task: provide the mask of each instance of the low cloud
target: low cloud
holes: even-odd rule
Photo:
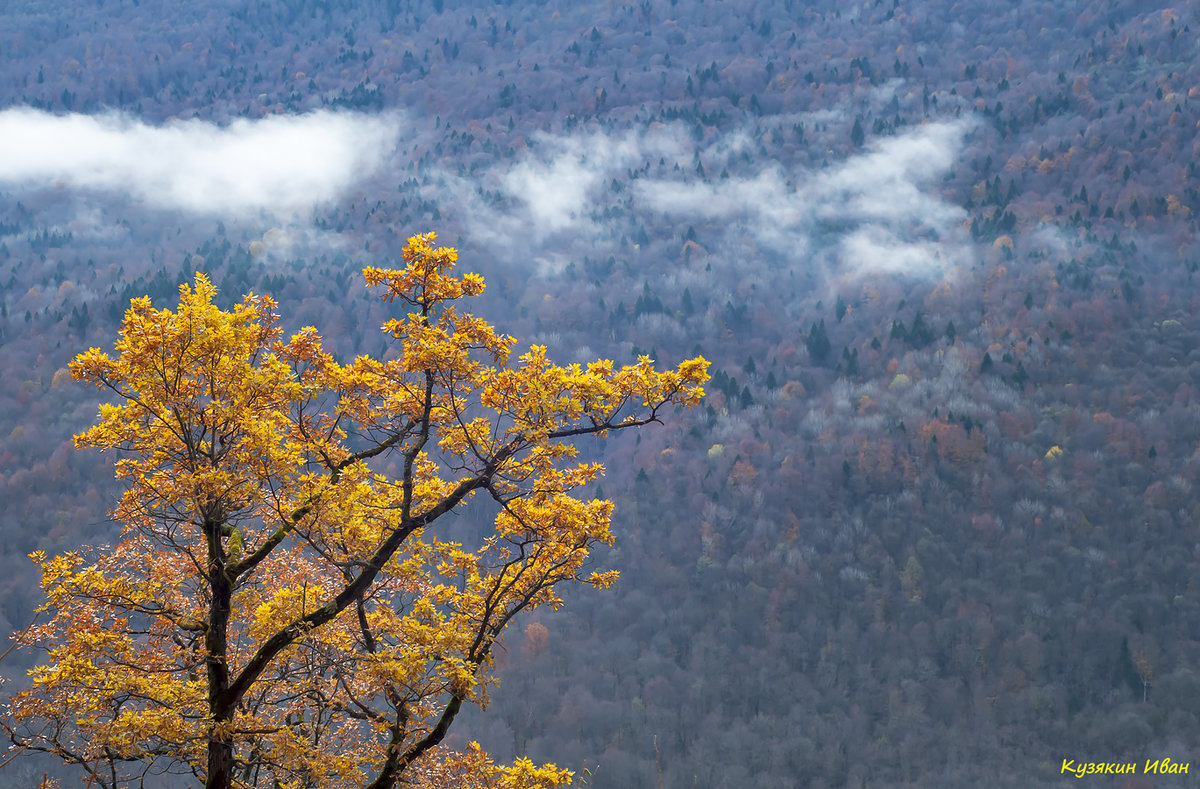
[[[474,245],[515,262],[554,272],[585,256],[602,259],[644,232],[672,236],[653,240],[674,243],[692,226],[701,244],[720,259],[742,260],[755,243],[775,261],[835,277],[879,272],[936,278],[975,261],[977,248],[964,228],[967,212],[942,197],[941,181],[960,155],[973,121],[934,122],[913,127],[821,168],[787,168],[768,159],[758,135],[789,117],[763,118],[753,134],[748,128],[704,137],[682,123],[654,124],[642,131],[611,132],[593,128],[572,134],[535,134],[513,161],[489,161],[469,174],[429,163],[420,168],[419,197],[433,204]],[[223,126],[196,120],[150,125],[124,115],[55,115],[20,107],[0,112],[0,189],[68,189],[76,199],[77,225],[100,224],[91,195],[118,193],[149,207],[220,218],[249,220],[251,228],[276,227],[288,232],[260,239],[256,253],[283,260],[309,249],[337,246],[350,240],[312,225],[313,211],[351,194],[389,194],[416,153],[398,150],[422,138],[427,148],[438,136],[430,129],[402,127],[400,116],[325,112],[237,121]]]
[[[609,135],[597,131],[565,136],[540,135],[513,164],[474,175],[472,181],[444,175],[436,188],[443,200],[448,193],[456,204],[442,208],[457,214],[473,240],[492,248],[520,250],[526,260],[568,260],[577,252],[594,255],[599,247],[632,232],[647,215],[659,214],[673,227],[696,226],[706,244],[739,248],[746,234],[798,265],[819,266],[832,276],[881,272],[935,277],[974,260],[976,248],[963,226],[967,213],[941,196],[940,182],[959,156],[972,121],[928,123],[895,136],[880,139],[865,150],[819,170],[789,171],[773,163],[734,175],[716,173],[757,146],[746,132],[721,135],[699,143],[680,125],[659,125],[646,132]],[[479,199],[483,189],[504,196],[500,202]]]
[[[940,225],[965,218],[961,208],[949,205],[929,188],[931,183],[950,170],[961,148],[966,123],[933,123],[918,128],[906,134],[884,139],[868,152],[850,159],[813,180],[814,192],[826,204],[819,211],[824,215],[847,213],[867,220],[890,223],[928,223]]]
[[[956,246],[948,247],[945,243],[925,241],[909,241],[880,225],[870,225],[846,235],[839,245],[839,254],[848,273],[892,273],[919,276],[932,276],[940,273],[954,262],[963,262],[960,248]]]
[[[534,140],[534,149],[517,163],[502,177],[501,187],[513,203],[524,206],[539,235],[546,236],[562,230],[578,231],[579,227],[590,223],[589,212],[603,201],[602,193],[614,177],[624,181],[624,171],[631,166],[639,166],[646,157],[678,159],[685,147],[677,130],[665,128],[651,133],[638,135],[632,133],[616,138],[597,133],[579,137],[557,137],[539,134]]]
[[[321,112],[297,116],[273,116],[258,120],[239,119],[224,127],[195,119],[153,126],[116,113],[101,116],[55,115],[27,108],[0,110],[0,184],[28,188],[57,187],[123,193],[150,206],[218,216],[237,216],[256,211],[287,219],[308,215],[314,206],[335,201],[356,182],[381,168],[395,149],[399,128],[398,117]]]
[[[971,259],[974,251],[962,226],[967,212],[939,196],[934,184],[953,166],[970,123],[930,123],[901,135],[881,140],[868,150],[820,172],[786,174],[778,167],[766,169],[754,176],[699,183],[692,181],[643,181],[636,186],[643,205],[687,222],[688,218],[742,222],[759,241],[775,248],[807,255],[813,247],[823,249],[823,261],[835,273],[890,272],[930,277]]]

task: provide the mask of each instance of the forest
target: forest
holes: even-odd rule
[[[1089,786],[1190,786],[1189,777],[1142,771],[1150,761],[1200,762],[1200,308],[1197,156],[1200,152],[1200,9],[1188,4],[948,0],[644,0],[606,3],[289,0],[13,2],[0,8],[0,370],[0,632],[25,627],[42,598],[31,554],[113,542],[113,455],[74,449],[71,437],[96,422],[97,394],[70,379],[68,361],[92,346],[109,349],[132,297],[173,306],[179,285],[205,272],[226,308],[252,290],[278,300],[290,331],[315,324],[338,359],[386,352],[378,328],[390,315],[365,289],[358,271],[398,258],[407,237],[435,230],[489,284],[478,314],[560,362],[710,359],[713,377],[700,407],[582,453],[607,467],[595,495],[613,500],[616,543],[597,562],[621,573],[612,590],[572,592],[559,612],[539,611],[506,636],[490,706],[455,723],[454,742],[575,769],[577,784],[598,787],[1064,786],[1079,780],[1065,763],[1138,763],[1137,776],[1087,776]],[[21,756],[0,769],[5,785],[34,785],[51,763]],[[37,656],[12,653],[0,667],[11,693]]]

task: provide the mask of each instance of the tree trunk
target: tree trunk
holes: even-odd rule
[[[232,781],[234,768],[233,745],[230,740],[210,737],[208,745],[208,763],[205,789],[229,789],[232,785]]]
[[[232,582],[226,571],[226,558],[221,541],[221,522],[216,519],[206,519],[204,526],[208,543],[210,588],[212,594],[205,638],[210,728],[208,735],[208,759],[205,789],[231,789],[234,767],[234,750],[232,725],[237,700],[231,696],[227,651],[228,626],[231,612]]]

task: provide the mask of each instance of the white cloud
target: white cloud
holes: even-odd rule
[[[399,127],[396,116],[370,116],[346,113],[317,112],[299,116],[273,116],[259,120],[239,119],[224,127],[198,120],[172,122],[155,127],[122,115],[55,115],[27,108],[0,110],[0,183],[28,187],[58,186],[125,193],[152,206],[229,217],[257,210],[283,218],[307,214],[315,205],[334,201],[355,182],[381,167],[395,148]]]
[[[846,271],[857,274],[877,272],[904,274],[916,276],[932,276],[943,272],[952,262],[956,248],[928,241],[907,241],[885,228],[877,225],[871,225],[850,233],[839,243],[839,255]]]
[[[535,138],[536,149],[516,163],[502,178],[502,190],[515,202],[524,206],[531,224],[522,220],[522,225],[539,236],[547,236],[562,230],[578,231],[581,225],[589,225],[588,211],[599,202],[597,193],[608,185],[614,176],[624,181],[623,170],[633,166],[640,166],[647,157],[679,159],[684,148],[677,129],[666,128],[641,135],[630,133],[616,139],[597,133],[576,137],[555,137],[543,134]]]
[[[589,195],[595,188],[601,176],[600,168],[592,168],[572,156],[560,156],[549,162],[521,162],[508,173],[504,180],[505,191],[525,203],[536,227],[551,232],[563,229],[578,221],[584,213]]]
[[[815,245],[826,249],[827,263],[834,273],[885,272],[932,276],[969,261],[973,255],[972,243],[963,228],[966,211],[940,197],[934,184],[953,166],[970,123],[958,121],[949,123],[930,123],[901,135],[883,139],[870,149],[822,171],[793,174],[794,188],[779,167],[769,167],[752,176],[703,183],[695,180],[639,180],[635,191],[643,207],[677,218],[680,224],[694,220],[743,222],[760,242],[805,257]]]
[[[968,214],[941,195],[941,182],[961,153],[972,120],[927,123],[876,141],[872,146],[818,170],[790,170],[763,158],[756,138],[744,129],[696,140],[682,124],[656,124],[644,132],[606,132],[595,129],[568,135],[537,134],[513,162],[499,162],[467,177],[436,169],[422,194],[456,220],[474,244],[516,261],[534,262],[542,270],[555,270],[584,256],[601,257],[641,226],[659,232],[670,227],[674,238],[693,225],[707,248],[720,258],[743,264],[748,240],[801,267],[819,267],[828,276],[891,273],[938,277],[975,261],[976,247],[963,226]],[[728,167],[738,174],[716,176]]]
[[[831,171],[815,177],[814,188],[824,205],[820,212],[826,215],[851,213],[859,217],[889,222],[930,220],[940,224],[952,216],[959,217],[961,209],[949,205],[928,190],[929,183],[949,170],[961,148],[964,123],[932,123],[906,134],[882,140],[869,152],[851,158]]]

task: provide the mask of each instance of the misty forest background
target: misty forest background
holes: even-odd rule
[[[109,348],[131,296],[173,307],[178,284],[207,271],[229,306],[251,289],[275,296],[288,329],[315,324],[340,356],[384,352],[384,306],[367,296],[357,270],[396,259],[406,236],[433,229],[490,283],[477,311],[523,341],[547,344],[558,361],[650,354],[666,365],[699,351],[715,362],[707,407],[592,450],[609,468],[598,494],[616,500],[618,545],[600,560],[623,574],[614,592],[570,594],[565,611],[524,621],[508,635],[491,708],[457,723],[454,742],[476,739],[502,759],[522,754],[593,772],[590,786],[690,786],[1059,786],[1061,761],[1200,760],[1200,299],[1196,155],[1200,146],[1200,6],[1190,3],[941,0],[469,3],[340,0],[5,2],[0,14],[0,630],[25,625],[40,598],[30,550],[61,551],[114,538],[112,458],[73,450],[70,436],[93,422],[98,394],[69,380],[67,361],[91,345]],[[202,153],[253,133],[271,118],[329,136],[328,157],[301,147],[287,164],[312,187],[258,193],[253,159],[214,183]],[[137,140],[141,165],[90,161],[89,134]],[[43,763],[20,759],[4,771],[4,785],[28,785]],[[1089,779],[1094,786],[1183,785],[1158,776]],[[20,683],[27,656],[8,659],[4,670]],[[36,132],[73,120],[77,136]]]

